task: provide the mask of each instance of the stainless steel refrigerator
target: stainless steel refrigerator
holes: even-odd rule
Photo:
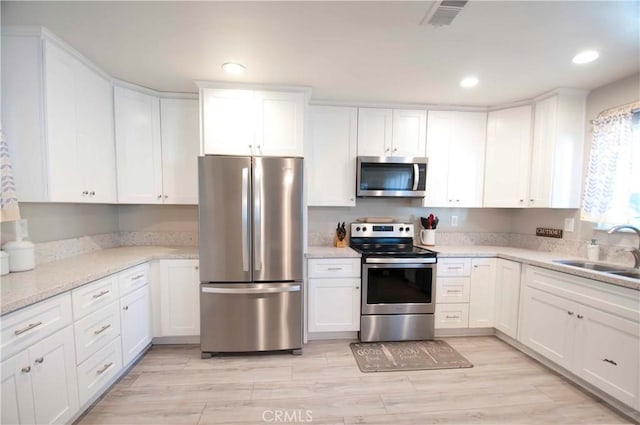
[[[293,350],[298,354],[302,347],[302,188],[303,160],[299,158],[211,156],[199,157],[199,213],[201,349],[203,358],[213,353],[282,350]]]

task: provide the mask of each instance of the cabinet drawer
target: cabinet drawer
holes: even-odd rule
[[[120,313],[118,301],[113,303],[93,313],[78,321],[74,324],[76,352],[77,363],[80,364],[91,355],[109,343],[115,336],[120,334]]]
[[[470,278],[466,277],[445,277],[436,279],[436,303],[468,303],[470,298]]]
[[[361,262],[359,258],[343,258],[339,259],[334,258],[330,259],[308,259],[308,278],[315,278],[346,277],[360,277],[361,266]]]
[[[71,296],[68,292],[38,303],[21,310],[2,317],[0,350],[2,359],[9,357],[70,324],[72,320]]]
[[[438,259],[437,272],[437,276],[470,276],[471,262],[470,258],[444,258],[442,259]]]
[[[140,265],[133,267],[118,273],[120,295],[122,296],[131,292],[143,286],[148,283],[149,271],[148,262]]]
[[[120,337],[116,337],[103,348],[88,359],[77,368],[78,382],[80,405],[84,405],[89,400],[96,394],[102,391],[105,387],[122,369],[122,359],[121,342]]]
[[[442,304],[436,305],[435,314],[435,328],[468,328],[469,308],[468,304]]]
[[[115,274],[75,289],[71,293],[73,308],[74,319],[76,320],[113,302],[119,298],[118,278]]]

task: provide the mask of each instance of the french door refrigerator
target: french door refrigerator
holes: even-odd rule
[[[199,216],[201,347],[203,357],[222,352],[290,350],[300,354],[302,346],[302,188],[303,160],[298,158],[212,156],[200,156],[199,161]]]

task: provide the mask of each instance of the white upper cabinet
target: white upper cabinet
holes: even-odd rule
[[[527,206],[530,172],[532,109],[530,105],[489,112],[488,116],[484,191],[484,207],[523,207]]]
[[[423,202],[424,206],[435,207],[481,207],[483,195],[485,141],[487,113],[481,112],[429,111],[428,116],[426,154],[428,158],[427,189],[427,194]]]
[[[580,202],[583,161],[586,96],[585,91],[560,89],[552,96],[535,103],[534,133],[531,166],[530,190],[528,201],[530,207],[561,208],[579,208]]]
[[[127,88],[116,86],[114,90],[115,106],[115,119],[117,156],[118,198],[120,203],[138,203],[142,204],[159,203],[163,202],[162,181],[160,115],[159,98]]]
[[[77,54],[68,50],[39,31],[30,35],[3,35],[2,63],[3,121],[6,138],[10,145],[19,200],[31,202],[69,202],[116,203],[115,150],[113,135],[113,114],[111,84],[108,77],[98,72]]]
[[[299,157],[303,155],[305,97],[303,92],[258,91],[239,89],[223,89],[207,87],[200,87],[201,108],[202,154],[235,155],[277,156]]]
[[[368,108],[358,108],[358,156],[398,156],[425,157],[426,133],[426,111],[421,110],[388,109]]]
[[[198,107],[198,99],[161,98],[160,103],[162,159],[162,176],[163,198],[164,203],[175,204],[198,204],[198,188],[197,159],[199,154]]]
[[[310,106],[310,124],[308,146],[305,155],[308,159],[308,206],[355,206],[355,186],[357,143],[357,121],[358,113],[357,108],[349,107],[325,106]]]
[[[196,99],[184,98],[163,98],[116,85],[115,90],[116,137],[118,170],[118,197],[120,203],[149,204],[197,204],[197,159],[199,151],[198,120],[198,103]]]

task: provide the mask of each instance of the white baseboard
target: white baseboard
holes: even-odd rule
[[[181,336],[159,337],[154,337],[151,342],[158,345],[171,344],[200,344],[200,338],[199,334],[194,336]]]
[[[496,334],[494,328],[444,328],[440,329],[435,329],[435,337],[452,337],[475,336],[487,336]]]
[[[309,341],[316,340],[330,340],[335,339],[354,340],[358,340],[358,332],[350,331],[346,331],[344,332],[314,332],[316,333],[309,332],[307,336]]]

